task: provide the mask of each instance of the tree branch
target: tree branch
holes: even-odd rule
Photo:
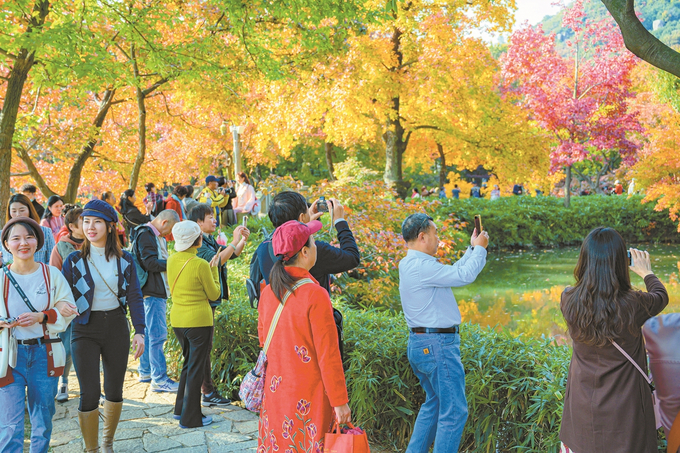
[[[635,9],[635,0],[601,0],[617,23],[623,36],[625,45],[632,53],[656,67],[675,76],[680,77],[680,54],[662,42],[650,33],[642,24],[636,14]]]
[[[7,57],[16,61],[18,58],[17,56],[1,48],[0,49],[0,54],[1,54]]]
[[[31,173],[27,171],[27,172],[16,173],[12,173],[11,172],[10,177],[17,177],[30,176],[31,174]]]

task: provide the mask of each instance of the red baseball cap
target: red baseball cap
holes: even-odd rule
[[[296,220],[291,220],[278,227],[275,231],[272,240],[273,251],[276,256],[281,256],[284,261],[287,261],[300,251],[307,243],[311,235],[321,230],[323,225],[320,221],[316,220],[310,222],[306,224]]]

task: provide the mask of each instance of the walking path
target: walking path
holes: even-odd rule
[[[152,392],[149,384],[137,382],[137,372],[128,368],[124,390],[124,404],[114,443],[116,453],[132,452],[136,453],[173,451],[187,453],[236,453],[255,452],[257,448],[258,416],[235,405],[223,409],[203,408],[203,414],[213,416],[213,423],[206,427],[191,429],[181,429],[172,416],[176,394]],[[78,423],[78,398],[79,390],[75,372],[70,375],[69,402],[57,404],[50,450],[54,453],[75,453],[83,451],[84,446]],[[102,424],[100,420],[100,443]]]
[[[176,393],[158,393],[151,391],[150,384],[137,382],[138,375],[134,368],[128,368],[124,388],[124,403],[120,421],[115,437],[114,450],[118,453],[145,453],[167,452],[198,453],[234,453],[257,452],[258,416],[236,405],[232,405],[225,408],[203,408],[203,414],[213,416],[213,423],[207,427],[188,429],[180,428],[177,420],[173,419],[173,411]],[[69,387],[69,401],[63,404],[57,403],[50,446],[53,453],[82,453],[84,446],[78,422],[79,385],[75,374],[72,370]],[[371,446],[372,452],[383,453],[387,451]],[[29,443],[27,439],[24,450],[28,452]],[[131,360],[130,364],[136,368],[136,363]],[[100,444],[102,423],[100,419]],[[27,425],[27,433],[31,426]]]

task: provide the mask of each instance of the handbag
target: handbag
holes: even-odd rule
[[[653,381],[651,376],[644,372],[642,368],[626,353],[622,347],[617,344],[614,340],[610,340],[613,345],[626,357],[628,361],[634,365],[636,369],[640,372],[647,382],[652,392],[652,397],[655,419],[656,430],[662,426],[660,413],[659,400],[657,396],[657,392],[653,384]]]
[[[680,313],[671,313],[650,318],[644,325],[642,330],[649,359],[649,366],[657,391],[660,409],[661,420],[668,442],[668,452],[676,453],[680,444],[680,352],[678,346],[680,342]]]
[[[310,278],[304,278],[297,281],[291,290],[287,291],[277,309],[272,320],[266,340],[263,349],[260,351],[257,362],[254,368],[246,374],[240,386],[239,396],[245,405],[246,409],[253,412],[259,412],[261,408],[264,391],[264,376],[266,371],[267,361],[267,352],[284,306],[290,295],[298,288],[308,283],[314,283]]]
[[[333,428],[329,433],[325,434],[324,445],[324,453],[370,453],[370,449],[367,437],[364,431],[360,428],[356,428],[350,423],[346,424],[351,428],[348,430],[340,430],[338,422],[336,421]]]

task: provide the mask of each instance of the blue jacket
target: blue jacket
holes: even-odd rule
[[[133,326],[136,334],[145,334],[145,318],[142,294],[132,256],[129,252],[123,250],[123,257],[117,260],[119,277],[118,286],[118,297],[125,308],[129,308]],[[70,254],[63,262],[62,272],[70,286],[77,305],[82,306],[87,303],[88,308],[72,321],[76,324],[87,324],[90,316],[94,292],[94,284],[87,261],[81,255],[79,250]]]

